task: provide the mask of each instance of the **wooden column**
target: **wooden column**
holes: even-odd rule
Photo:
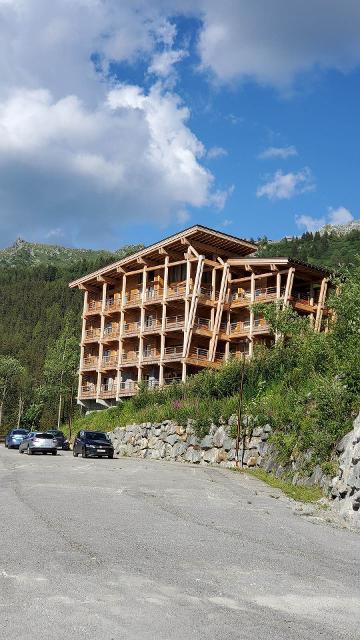
[[[316,332],[320,332],[321,328],[321,324],[326,296],[328,284],[328,278],[323,278],[321,285],[319,296],[315,321],[315,326],[314,328]]]
[[[118,355],[118,363],[117,368],[118,372],[117,389],[116,398],[118,401],[120,390],[120,385],[122,381],[122,367],[123,345],[123,339],[125,319],[125,313],[124,306],[125,308],[126,288],[126,273],[123,273],[122,286],[121,298],[120,319],[119,332]]]
[[[312,281],[310,284],[310,305],[313,309],[314,305],[314,286]],[[309,318],[310,326],[313,327],[314,327],[314,322],[315,318],[314,315],[314,311],[313,311],[309,314]]]
[[[281,297],[281,273],[277,272],[276,277],[276,297],[278,301]]]
[[[254,304],[255,300],[255,275],[253,271],[251,274],[251,278],[250,285],[251,283],[250,296],[250,301],[251,305],[250,310],[250,318],[249,339],[249,356],[253,356],[253,338],[254,316],[254,312],[252,306]]]
[[[215,303],[216,297],[216,270],[214,267],[212,270],[212,282],[211,299],[213,303]],[[215,314],[215,307],[211,307],[210,318],[210,328],[212,332],[214,330]]]
[[[208,357],[209,361],[213,361],[215,357],[215,354],[218,340],[218,336],[220,328],[221,319],[225,302],[228,284],[229,272],[229,265],[224,262],[218,301],[216,311],[214,324],[213,329],[212,336],[210,340],[209,351]]]
[[[107,283],[103,281],[102,290],[102,295],[101,318],[100,338],[99,345],[98,363],[97,380],[97,398],[99,398],[101,390],[101,372],[103,353],[103,345],[102,340],[104,336],[105,314],[106,301],[107,291]]]
[[[191,342],[192,332],[193,325],[197,308],[197,304],[199,295],[204,264],[205,255],[200,255],[198,260],[193,292],[192,292],[190,308],[189,310],[187,319],[185,323],[184,334],[183,357],[188,357]]]
[[[164,366],[163,364],[165,348],[165,338],[166,324],[167,306],[166,299],[167,301],[168,284],[168,269],[169,257],[166,255],[164,263],[163,293],[162,308],[161,338],[160,356],[159,377],[159,387],[163,386],[164,382]]]
[[[143,350],[143,335],[144,327],[145,309],[144,305],[146,294],[147,276],[146,265],[143,268],[142,286],[141,303],[140,327],[139,346],[138,369],[138,382],[140,382],[142,378],[142,372]]]
[[[86,332],[86,315],[88,303],[88,290],[85,289],[84,294],[83,312],[82,329],[81,341],[80,354],[79,377],[78,388],[78,393],[77,397],[79,398],[81,394],[81,390],[83,378],[82,370],[84,358],[84,343]]]
[[[287,306],[289,303],[289,299],[291,296],[292,288],[294,279],[295,269],[294,267],[290,267],[288,271],[287,279],[286,284],[284,296],[283,307]]]

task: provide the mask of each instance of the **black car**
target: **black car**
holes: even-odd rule
[[[109,438],[106,433],[97,431],[85,431],[81,430],[76,436],[73,447],[73,454],[76,458],[80,453],[83,458],[92,457],[104,457],[113,458],[114,454],[114,448]]]
[[[65,435],[62,431],[54,429],[51,429],[46,432],[52,434],[57,441],[57,448],[60,449],[68,451],[70,447],[69,442]]]

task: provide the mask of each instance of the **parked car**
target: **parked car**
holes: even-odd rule
[[[73,447],[73,454],[76,458],[80,453],[83,458],[92,457],[104,457],[113,458],[114,454],[114,448],[107,434],[103,432],[85,431],[81,430],[76,436]]]
[[[52,434],[48,433],[36,432],[30,432],[24,439],[21,443],[19,447],[19,453],[24,453],[25,451],[29,455],[36,453],[40,453],[45,454],[50,453],[53,455],[57,455],[57,441]]]
[[[5,447],[9,448],[19,448],[19,446],[23,440],[27,435],[29,431],[25,429],[21,429],[15,428],[17,429],[13,429],[6,435],[5,442]]]
[[[70,444],[64,433],[62,431],[54,429],[51,429],[46,432],[50,434],[57,440],[57,448],[59,449],[66,450],[68,451],[70,447]]]

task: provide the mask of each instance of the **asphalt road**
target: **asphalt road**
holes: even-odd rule
[[[0,446],[1,549],[0,562],[0,635],[7,640],[112,640],[252,639],[257,640],[360,639],[360,535],[294,513],[292,503],[258,481],[226,470],[130,459],[110,460],[74,459],[69,451],[56,456],[23,456]]]

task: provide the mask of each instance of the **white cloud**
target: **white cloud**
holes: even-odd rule
[[[261,84],[270,85],[282,88],[289,86],[298,74],[317,69],[336,69],[342,72],[347,72],[360,64],[360,40],[358,36],[360,25],[360,3],[356,0],[347,0],[343,2],[336,0],[314,0],[310,3],[302,0],[271,0],[239,0],[235,2],[231,0],[198,0],[204,11],[204,25],[200,34],[199,49],[203,68],[211,71],[219,82],[252,79]]]
[[[329,206],[327,216],[317,218],[307,215],[300,215],[295,217],[295,221],[299,227],[305,227],[306,231],[314,232],[320,229],[326,225],[339,225],[351,222],[354,218],[350,211],[346,207],[341,206],[335,209]]]
[[[190,220],[191,217],[189,212],[183,208],[176,213],[176,218],[178,223],[182,225],[186,223]]]
[[[173,66],[189,54],[184,50],[180,50],[168,49],[154,55],[151,63],[148,70],[149,72],[161,77],[165,78],[173,73]]]
[[[228,154],[227,150],[220,146],[215,146],[210,148],[209,148],[206,154],[207,158],[210,159],[215,159],[221,157],[227,156]]]
[[[306,231],[313,233],[317,231],[324,226],[326,221],[325,217],[317,218],[307,215],[300,215],[295,217],[296,223],[300,228],[305,226]]]
[[[335,209],[330,207],[328,211],[328,216],[329,224],[335,225],[339,225],[348,223],[354,220],[354,218],[350,211],[346,208],[342,206]]]
[[[224,219],[222,222],[222,226],[225,227],[231,226],[233,223],[233,221],[228,219]]]
[[[269,159],[276,158],[287,159],[288,157],[297,156],[298,152],[294,146],[289,146],[287,147],[269,147],[259,154],[259,159]]]
[[[270,200],[274,200],[289,199],[299,194],[314,190],[315,187],[310,169],[306,167],[297,173],[289,173],[285,174],[280,170],[275,173],[274,176],[258,188],[256,193],[257,197],[266,197]]]

